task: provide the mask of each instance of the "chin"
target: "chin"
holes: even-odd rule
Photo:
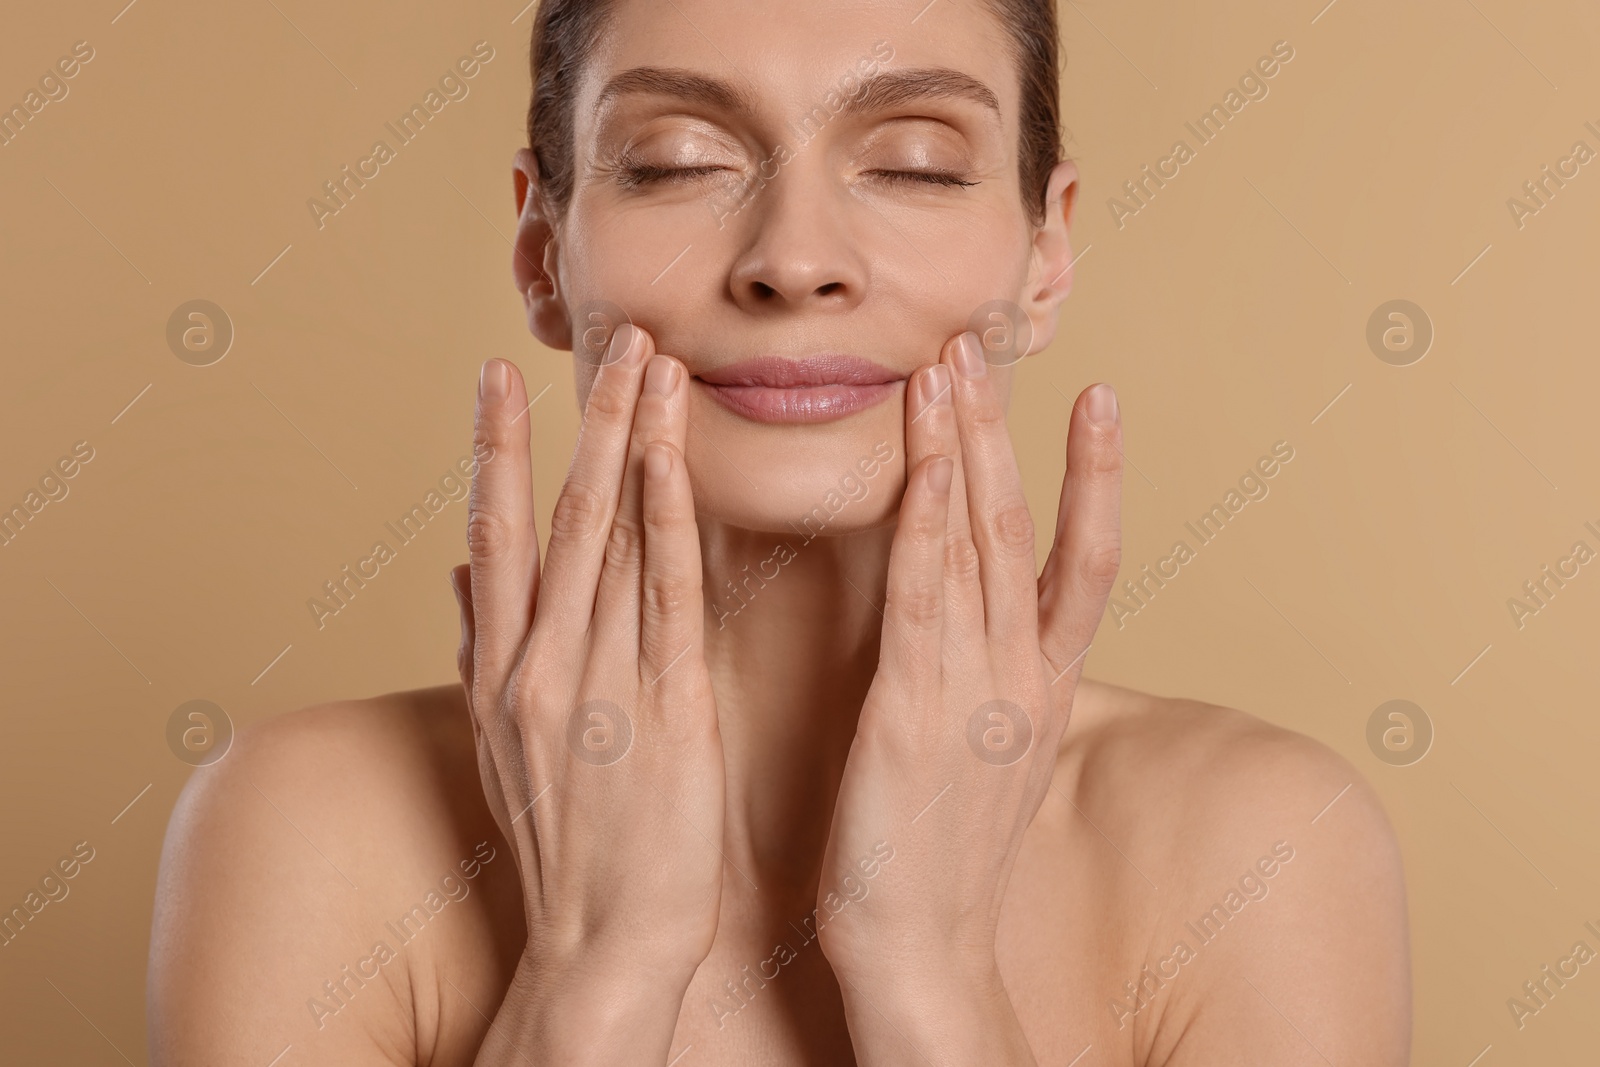
[[[790,423],[755,422],[734,412],[696,386],[691,396],[687,462],[699,521],[804,539],[882,527],[895,521],[906,481],[903,381],[893,396],[874,406],[826,421]]]

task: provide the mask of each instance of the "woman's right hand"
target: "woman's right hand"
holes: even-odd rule
[[[685,460],[688,373],[679,361],[657,353],[647,332],[619,326],[587,401],[575,457],[552,515],[547,562],[541,567],[531,494],[528,401],[520,374],[505,360],[489,360],[481,371],[474,448],[482,457],[469,500],[469,563],[451,571],[464,623],[458,664],[471,712],[482,782],[497,823],[516,855],[523,891],[528,943],[493,1028],[512,1041],[487,1037],[478,1062],[561,1062],[664,1062],[684,991],[715,936],[721,890],[724,771],[714,696],[704,658],[701,554]]]

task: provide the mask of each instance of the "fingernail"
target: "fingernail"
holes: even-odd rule
[[[647,392],[664,397],[672,394],[676,373],[671,360],[664,356],[658,354],[653,356],[647,368],[645,378],[645,388]]]
[[[1086,410],[1090,420],[1103,427],[1115,426],[1118,416],[1118,404],[1114,388],[1101,382],[1091,388],[1086,399]]]
[[[963,376],[970,379],[984,377],[987,373],[987,364],[984,358],[977,335],[969,331],[959,336],[955,362]]]
[[[605,361],[607,363],[619,361],[630,365],[636,361],[640,346],[636,345],[637,332],[631,323],[623,323],[614,331]]]
[[[942,364],[935,364],[921,377],[921,400],[924,408],[937,403],[942,404],[949,403],[950,378],[948,369]]]
[[[644,457],[647,476],[652,479],[661,479],[666,477],[671,469],[671,454],[665,446],[653,443],[646,447]]]
[[[936,493],[943,494],[949,491],[953,477],[953,460],[949,457],[941,456],[932,463],[929,470],[928,477],[930,486]]]
[[[486,402],[495,403],[503,399],[509,394],[509,370],[507,365],[499,359],[489,359],[483,364],[480,374],[480,398]]]

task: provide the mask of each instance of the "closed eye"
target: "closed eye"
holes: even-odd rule
[[[684,167],[670,167],[634,162],[625,162],[617,170],[619,184],[630,189],[650,185],[683,183],[731,169],[723,166],[707,165]],[[971,187],[980,183],[964,179],[954,172],[878,169],[866,172],[891,184],[918,184],[948,187]]]
[[[619,183],[626,188],[636,188],[647,185],[679,183],[689,181],[728,169],[720,166],[708,165],[689,167],[669,167],[639,163],[624,163],[617,170]]]
[[[893,184],[920,183],[952,187],[965,187],[976,186],[979,182],[964,179],[954,172],[942,171],[875,170],[867,172]]]

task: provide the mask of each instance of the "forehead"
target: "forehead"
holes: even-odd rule
[[[592,120],[602,89],[618,74],[640,67],[683,68],[726,81],[758,107],[780,114],[807,110],[867,63],[892,53],[888,68],[947,68],[965,74],[987,86],[997,99],[1005,127],[1015,127],[1020,87],[1008,31],[988,2],[940,0],[822,0],[798,3],[769,0],[616,0],[606,31],[586,61],[576,95],[578,129]]]

